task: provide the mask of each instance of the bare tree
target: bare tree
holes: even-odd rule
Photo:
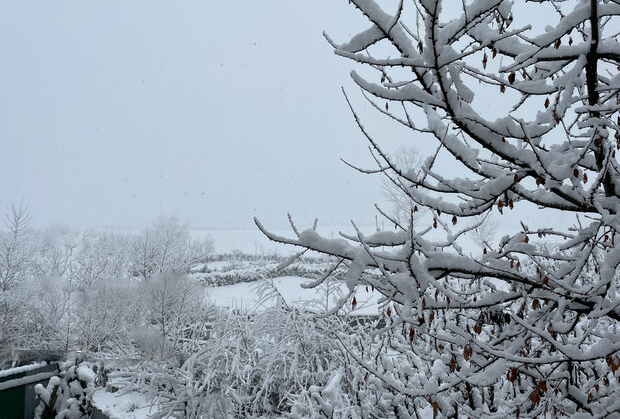
[[[394,176],[387,172],[382,184],[382,189],[383,197],[393,206],[388,213],[395,222],[395,227],[407,228],[408,224],[413,223],[419,219],[418,208],[416,204],[409,195],[408,191],[412,184],[405,178]],[[411,171],[413,177],[421,176],[422,172],[420,168],[421,164],[420,153],[416,148],[400,146],[397,152],[389,158],[393,165],[403,172]]]
[[[480,215],[475,217],[477,227],[474,228],[471,232],[472,240],[482,249],[489,248],[493,248],[499,225],[499,221],[494,213],[489,212],[483,215]]]
[[[366,282],[384,295],[385,336],[362,349],[348,348],[352,356],[366,368],[375,393],[393,417],[417,417],[424,409],[437,417],[541,417],[545,416],[618,417],[620,392],[619,285],[620,247],[617,243],[620,174],[616,151],[620,137],[618,124],[620,47],[618,40],[620,5],[617,1],[549,1],[465,0],[458,2],[432,0],[386,3],[369,0],[350,0],[371,26],[342,44],[327,37],[337,54],[366,67],[364,75],[354,70],[351,77],[378,111],[415,133],[415,138],[438,144],[422,166],[423,176],[415,178],[395,165],[360,120],[347,96],[354,118],[384,172],[411,185],[406,191],[414,203],[434,214],[428,225],[366,236],[360,231],[346,243],[321,237],[313,230],[297,231],[293,239],[275,236],[256,223],[271,239],[326,253],[351,262],[346,280],[351,293],[340,304],[350,304],[359,285]],[[544,209],[558,219],[574,217],[556,227],[530,228],[523,222],[480,257],[473,257],[459,245],[483,221],[474,218],[497,210],[504,220],[521,220]],[[527,16],[548,15],[544,29],[530,24]],[[371,266],[382,273],[381,279],[361,276]],[[497,115],[486,101],[503,112]]]
[[[30,216],[27,207],[21,202],[16,208],[15,204],[11,206],[11,213],[6,216],[5,224],[7,229],[6,233],[0,236],[0,290],[4,292],[12,288],[24,277],[27,263],[30,259],[32,252],[26,237],[29,229]]]
[[[153,225],[134,238],[129,251],[129,258],[135,274],[145,280],[150,276],[157,273],[171,271],[187,273],[200,264],[204,263],[213,250],[213,241],[208,237],[201,239],[192,238],[186,225],[182,224],[176,217],[160,217]]]
[[[178,355],[183,343],[185,329],[198,317],[202,315],[202,308],[205,304],[205,296],[203,286],[195,280],[184,274],[166,272],[149,277],[143,284],[143,300],[146,317],[146,324],[155,330],[158,334],[157,344],[154,350],[154,354],[158,359],[163,360],[173,355]]]
[[[131,264],[131,270],[133,275],[145,280],[151,275],[158,271],[156,263],[157,255],[157,251],[151,233],[147,227],[144,233],[133,237],[129,253],[129,260]]]
[[[10,360],[11,342],[18,331],[20,315],[24,301],[20,293],[15,290],[31,274],[32,248],[32,243],[29,236],[29,227],[30,217],[27,207],[21,201],[19,206],[11,205],[11,211],[5,218],[6,231],[0,233],[0,360]]]
[[[76,250],[75,259],[76,267],[73,280],[78,283],[81,288],[88,288],[103,279],[123,276],[127,276],[127,253],[130,236],[127,234],[108,231],[98,231],[90,230],[82,233]]]
[[[78,244],[79,232],[72,229],[66,226],[57,225],[39,231],[35,248],[33,274],[41,276],[50,276],[68,279],[72,278],[78,268],[75,257],[77,252]]]

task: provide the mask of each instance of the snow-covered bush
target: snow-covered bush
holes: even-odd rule
[[[159,360],[170,359],[176,356],[186,354],[184,350],[186,340],[191,340],[191,331],[194,324],[203,322],[206,317],[205,294],[203,286],[188,275],[170,272],[166,272],[149,277],[141,286],[141,299],[144,309],[144,325],[156,333],[157,339],[149,339],[149,355]]]
[[[107,356],[134,355],[135,351],[129,331],[132,326],[150,327],[153,319],[144,317],[153,312],[152,307],[145,311],[140,293],[150,296],[151,285],[145,285],[139,291],[136,279],[145,279],[146,269],[138,269],[139,249],[135,245],[147,236],[148,242],[144,263],[152,267],[148,272],[161,272],[171,269],[187,273],[202,265],[213,250],[213,241],[209,238],[199,240],[191,238],[187,228],[174,218],[161,218],[145,233],[136,234],[107,230],[91,230],[81,231],[61,226],[39,229],[29,228],[30,217],[25,206],[13,207],[7,217],[5,230],[0,229],[0,363],[8,364],[13,361],[12,349],[51,349],[96,351]],[[164,334],[169,335],[167,325]]]
[[[288,414],[295,405],[303,402],[303,393],[313,386],[327,384],[333,371],[337,370],[343,365],[338,344],[330,334],[341,326],[336,318],[318,319],[310,314],[297,310],[273,308],[260,313],[250,314],[231,311],[222,314],[213,325],[212,334],[201,349],[191,356],[175,374],[175,380],[169,381],[174,388],[173,406],[161,413],[183,412],[184,417],[199,418],[213,410],[213,402],[219,400],[220,407],[226,410],[218,412],[221,418],[230,416],[242,418],[276,417]]]
[[[86,289],[77,292],[73,299],[74,308],[72,312],[74,320],[73,332],[75,340],[75,348],[86,353],[96,353],[100,356],[126,356],[133,351],[129,330],[132,325],[140,324],[145,317],[141,286],[142,285],[126,278],[109,278],[96,282]]]
[[[59,375],[51,377],[46,387],[41,384],[35,385],[35,392],[40,402],[35,412],[35,419],[85,419],[90,418],[92,394],[95,388],[96,373],[97,367],[87,362],[78,362],[72,360],[59,364]]]
[[[346,268],[343,263],[334,269],[334,259],[324,255],[308,256],[299,257],[293,260],[289,257],[285,258],[274,255],[252,255],[239,252],[230,254],[217,254],[210,258],[208,263],[205,263],[200,271],[192,275],[207,286],[213,287],[237,284],[243,282],[255,282],[276,277],[295,276],[312,279],[317,279],[322,277],[329,271],[332,278],[343,279],[346,272]]]
[[[19,318],[15,334],[12,340],[13,346],[20,349],[67,350],[75,350],[75,329],[76,321],[75,312],[76,308],[74,303],[75,291],[72,285],[68,280],[57,277],[38,276],[24,281],[16,290],[16,295],[22,303],[19,309]]]
[[[298,231],[293,225],[294,239],[273,235],[256,222],[271,239],[331,255],[350,263],[346,280],[350,293],[340,304],[354,304],[358,286],[372,286],[384,296],[384,316],[390,321],[381,345],[351,346],[351,354],[376,382],[374,400],[386,409],[382,417],[414,417],[424,408],[436,417],[618,417],[620,388],[619,290],[620,168],[616,152],[620,146],[619,108],[620,98],[620,49],[618,39],[620,5],[617,1],[549,0],[534,1],[470,0],[459,2],[436,0],[392,1],[350,0],[370,25],[342,44],[326,36],[338,55],[356,62],[352,77],[372,107],[410,132],[417,148],[429,150],[419,171],[396,166],[370,124],[362,123],[349,95],[345,96],[382,172],[398,182],[413,204],[412,214],[426,208],[432,215],[427,223],[405,223],[381,211],[397,230],[350,236],[337,240],[322,237],[314,230]],[[502,228],[509,232],[496,243],[486,243],[482,252],[472,251],[470,236],[495,211],[501,215]],[[380,269],[382,278],[361,276],[367,268]],[[544,15],[544,24],[530,17]]]

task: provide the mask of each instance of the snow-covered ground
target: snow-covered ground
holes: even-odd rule
[[[145,396],[137,392],[123,393],[111,393],[101,388],[94,391],[92,401],[93,405],[100,410],[111,419],[146,419],[158,411],[153,405],[146,400]]]
[[[310,303],[315,306],[325,308],[327,300],[330,308],[334,306],[339,299],[347,295],[348,291],[344,283],[340,283],[328,296],[323,286],[309,289],[303,288],[302,284],[309,283],[310,279],[292,276],[275,278],[270,282],[275,288],[274,292],[269,293],[270,289],[259,282],[241,283],[225,286],[207,288],[207,297],[209,301],[217,306],[251,310],[275,306],[278,302],[277,294],[278,292],[287,304],[300,307],[306,306]],[[366,315],[374,315],[378,313],[378,293],[359,288],[355,294],[357,304],[351,314]],[[260,299],[261,289],[270,294],[268,298]],[[350,308],[352,297],[347,301],[346,310]]]

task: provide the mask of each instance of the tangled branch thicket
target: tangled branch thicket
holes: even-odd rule
[[[617,1],[534,1],[478,0],[458,2],[423,0],[386,4],[368,0],[350,0],[371,26],[342,44],[325,35],[337,54],[354,62],[361,70],[350,75],[376,110],[412,132],[412,141],[435,141],[438,146],[417,172],[396,166],[362,122],[347,96],[356,122],[369,143],[381,171],[412,200],[411,214],[424,208],[433,214],[426,226],[389,218],[398,229],[336,240],[321,237],[315,230],[297,231],[294,238],[276,236],[257,223],[270,239],[335,256],[348,263],[347,283],[351,292],[340,304],[352,304],[361,285],[372,286],[384,296],[384,316],[389,320],[385,332],[363,350],[352,345],[350,353],[367,371],[365,386],[370,386],[390,415],[404,418],[415,417],[426,408],[437,417],[619,417],[620,337],[619,277],[620,175],[616,151],[620,146],[620,47],[618,40],[620,5]],[[497,243],[486,243],[481,255],[473,255],[460,246],[493,210],[510,219],[524,220],[527,215],[542,210],[566,221],[561,228],[529,228],[524,222]],[[502,116],[491,115],[487,102],[507,109]],[[547,26],[527,23],[534,15],[545,15]],[[361,276],[368,267],[381,270],[382,277]]]

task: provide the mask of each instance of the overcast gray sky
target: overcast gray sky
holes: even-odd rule
[[[340,85],[353,89],[348,74],[352,64],[336,56],[322,36],[323,29],[340,42],[366,24],[346,1],[321,0],[221,1],[189,0],[21,1],[0,0],[0,144],[0,210],[4,212],[23,197],[36,224],[61,223],[79,226],[144,226],[160,215],[174,215],[195,225],[222,227],[249,226],[254,215],[271,224],[285,224],[288,210],[302,221],[317,217],[325,223],[367,222],[374,217],[372,204],[380,199],[379,180],[355,172],[339,161],[341,157],[358,164],[370,163],[366,142],[357,130],[340,92]]]

